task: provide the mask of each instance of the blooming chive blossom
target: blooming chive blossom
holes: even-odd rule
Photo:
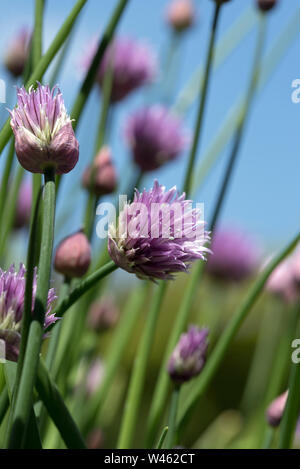
[[[15,137],[15,141],[16,151],[20,164],[27,170],[34,173],[42,173],[47,169],[53,167],[57,174],[67,173],[72,170],[78,161],[79,151],[79,145],[74,133],[71,120],[66,111],[62,95],[59,89],[55,86],[51,91],[49,87],[38,84],[37,89],[30,87],[28,93],[24,87],[18,89],[18,98],[17,107],[11,111],[11,124]]]
[[[168,372],[172,380],[180,384],[198,375],[201,371],[205,364],[208,344],[207,337],[209,333],[208,329],[200,329],[194,326],[191,326],[187,333],[181,335],[180,339],[171,356],[167,366]]]
[[[25,267],[22,263],[17,273],[13,264],[7,272],[0,269],[0,339],[4,340],[6,347],[6,359],[13,361],[17,361],[19,351],[21,324],[24,308],[25,285],[26,281],[26,271]],[[52,305],[56,298],[54,289],[50,289],[48,295],[47,310],[44,325],[45,330],[58,319],[51,313]],[[34,306],[37,282],[37,274],[35,270],[33,286],[33,299],[32,306]]]
[[[129,118],[125,130],[125,135],[132,152],[134,160],[143,172],[155,170],[167,162],[176,159],[186,146],[187,140],[184,134],[180,120],[176,117],[167,109],[160,105],[155,105],[141,110]]]
[[[173,279],[176,272],[187,272],[191,263],[198,259],[205,260],[205,255],[209,250],[206,245],[209,240],[209,235],[204,229],[204,222],[201,218],[201,210],[191,208],[192,202],[185,199],[185,194],[179,195],[174,187],[168,191],[155,180],[152,190],[142,192],[136,191],[133,202],[126,204],[120,214],[118,227],[111,225],[109,229],[108,249],[111,257],[118,266],[142,279]]]
[[[207,268],[208,272],[215,277],[220,279],[232,281],[240,281],[246,278],[252,274],[257,266],[259,254],[258,248],[251,239],[238,230],[230,228],[231,229],[221,229],[214,234],[211,248],[214,254],[208,257]]]
[[[29,48],[31,37],[31,32],[26,28],[22,28],[19,32],[15,37],[9,46],[4,59],[4,63],[9,72],[15,77],[22,76],[25,66],[29,53]]]
[[[112,80],[111,101],[114,103],[122,100],[135,90],[142,86],[153,82],[156,72],[157,67],[155,57],[149,47],[130,38],[116,38],[107,49],[99,68],[97,80],[102,89],[106,74],[111,68],[112,72]],[[93,43],[89,48],[89,51],[83,65],[87,69],[90,65],[93,59],[97,49],[97,44]]]

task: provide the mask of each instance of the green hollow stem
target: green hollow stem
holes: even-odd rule
[[[179,399],[180,392],[181,386],[175,386],[172,392],[169,415],[168,432],[166,440],[165,448],[168,449],[172,449],[173,447],[176,443],[176,423],[178,407]]]
[[[167,435],[168,431],[168,426],[165,426],[163,429],[163,430],[159,438],[158,442],[156,446],[156,449],[162,449],[163,445]]]
[[[70,449],[81,449],[85,448],[85,444],[78,428],[65,404],[63,399],[58,390],[48,371],[44,361],[40,359],[37,375],[36,386],[37,391],[47,411],[60,433],[66,445]]]
[[[262,292],[269,277],[274,270],[296,247],[300,240],[300,233],[292,241],[266,268],[261,274],[251,289],[241,306],[231,320],[220,338],[200,376],[195,381],[195,386],[180,409],[178,420],[178,428],[181,429],[196,404],[203,395],[218,369],[227,351],[240,328]]]
[[[203,273],[204,267],[204,262],[198,262],[192,274],[190,281],[184,294],[166,350],[160,371],[149,416],[148,429],[148,437],[147,444],[151,445],[155,436],[156,429],[164,407],[168,392],[169,384],[168,376],[165,372],[166,363],[179,337],[187,322],[190,310],[193,303],[200,279]],[[234,145],[221,184],[215,205],[211,221],[209,225],[209,231],[213,232],[218,221],[225,198],[228,191],[230,182],[232,178],[234,167],[237,161],[248,112],[244,115],[237,130]],[[249,111],[251,105],[258,76],[257,72],[263,51],[265,32],[265,21],[262,20],[255,52],[253,69],[250,80],[248,94],[248,103],[247,110]]]
[[[130,297],[123,313],[120,321],[115,331],[110,348],[110,352],[107,358],[104,377],[99,390],[94,394],[94,398],[88,403],[86,411],[84,415],[84,429],[88,426],[89,421],[91,421],[93,416],[98,415],[106,402],[106,398],[109,394],[110,389],[117,370],[130,339],[133,330],[135,326],[142,307],[145,301],[148,288],[148,283],[145,283],[143,286],[133,291]]]
[[[0,427],[2,423],[9,408],[9,404],[10,404],[8,392],[6,386],[2,391],[2,392],[0,396]]]
[[[15,148],[15,143],[14,139],[12,139],[6,158],[6,160],[3,175],[1,182],[0,191],[0,222],[2,227],[2,222],[4,209],[5,205],[6,197],[8,189],[9,181],[13,165]]]
[[[163,299],[166,286],[166,282],[160,282],[158,289],[159,293],[155,296],[149,312],[147,316],[145,327],[139,345],[133,368],[128,391],[125,403],[124,412],[121,425],[117,448],[122,449],[129,449],[131,445],[132,441],[139,409],[145,380],[148,362],[154,338],[158,316]]]
[[[16,389],[16,402],[13,414],[12,427],[9,439],[9,448],[20,448],[25,439],[30,408],[32,400],[33,389],[35,382],[39,359],[40,350],[44,331],[44,322],[47,309],[47,304],[51,270],[54,232],[55,210],[55,176],[54,169],[45,170],[44,202],[43,205],[43,224],[38,275],[37,287],[34,308],[29,330],[22,371],[19,385]]]
[[[77,18],[82,9],[87,2],[87,0],[78,0],[74,6],[71,12],[65,21],[60,29],[46,52],[42,57],[33,71],[31,75],[25,85],[27,89],[37,81],[41,81],[48,67],[66,40],[69,34],[72,29]],[[10,125],[10,119],[7,120],[0,132],[0,154],[1,154],[12,134],[12,131]]]
[[[35,19],[33,36],[32,41],[32,57],[33,69],[37,66],[42,56],[42,45],[43,23],[43,16],[44,12],[45,0],[35,0]]]
[[[88,97],[91,90],[93,86],[95,77],[100,63],[105,51],[113,36],[117,26],[127,5],[130,0],[119,0],[119,1],[105,30],[102,38],[99,44],[98,49],[95,55],[92,63],[88,71],[72,109],[71,115],[75,120],[74,124],[76,128]]]
[[[61,303],[55,312],[56,316],[61,318],[70,307],[80,298],[101,280],[114,271],[119,267],[112,261],[110,261],[102,267],[91,274],[79,283],[71,290],[70,294],[63,299]],[[49,326],[48,330],[51,330],[53,326]]]
[[[300,363],[292,363],[291,367],[288,390],[289,389],[287,402],[285,408],[282,421],[280,426],[279,449],[290,449],[293,444],[293,439],[300,411]],[[300,331],[300,322],[298,322],[297,332],[296,337],[299,337]]]
[[[203,125],[204,116],[205,112],[208,94],[208,90],[211,73],[214,54],[215,43],[217,27],[221,9],[221,4],[217,2],[215,6],[215,10],[211,30],[208,51],[206,61],[204,78],[203,83],[200,88],[200,98],[193,140],[184,182],[183,190],[188,194],[190,193],[193,171],[196,157],[199,146]]]

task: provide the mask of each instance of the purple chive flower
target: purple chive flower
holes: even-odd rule
[[[16,35],[11,42],[8,47],[4,60],[4,64],[7,69],[14,77],[18,77],[22,75],[29,55],[29,47],[32,33],[26,28],[22,28]]]
[[[278,397],[272,401],[268,408],[266,413],[266,417],[267,421],[270,426],[275,427],[279,426],[280,423],[284,412],[288,396],[288,391],[286,391]]]
[[[14,225],[14,229],[19,229],[29,224],[30,219],[32,202],[32,185],[30,180],[25,180],[21,186],[20,190],[17,204],[16,209],[16,213]]]
[[[182,334],[169,360],[167,368],[169,374],[172,380],[179,384],[188,381],[199,374],[203,368],[205,364],[208,345],[207,337],[209,333],[209,330],[205,328],[201,329],[195,326],[191,326],[186,334]]]
[[[174,279],[173,273],[181,272],[187,272],[191,263],[198,259],[205,260],[205,252],[210,252],[206,245],[209,240],[209,235],[204,229],[204,223],[201,219],[201,210],[192,208],[192,202],[185,199],[185,194],[179,195],[174,187],[168,191],[155,180],[153,188],[148,191],[140,192],[136,190],[133,203],[126,203],[119,217],[118,227],[111,225],[109,229],[108,249],[111,257],[117,265],[128,272],[136,274],[138,278],[163,279]]]
[[[221,229],[214,234],[213,237],[211,247],[213,255],[209,256],[207,264],[207,271],[215,277],[224,280],[235,281],[239,281],[243,280],[252,274],[257,267],[259,255],[259,250],[253,241],[243,233],[235,229]]]
[[[24,87],[18,89],[18,98],[17,107],[10,111],[12,117],[11,124],[15,137],[16,143],[16,151],[20,164],[27,170],[34,173],[43,173],[48,167],[54,167],[57,174],[67,173],[72,170],[78,161],[79,149],[79,145],[74,133],[71,120],[66,111],[62,95],[59,89],[55,86],[51,91],[49,87],[38,84],[37,89],[30,87],[28,93]]]
[[[101,88],[103,85],[105,76],[110,67],[112,70],[112,82],[111,101],[114,103],[122,100],[135,90],[144,85],[151,83],[154,79],[157,67],[155,57],[149,47],[132,39],[124,37],[115,39],[107,49],[99,68],[97,80]],[[87,69],[91,63],[98,47],[95,41],[89,48],[88,56],[84,60],[83,66]]]
[[[155,170],[167,162],[176,159],[186,146],[187,140],[183,132],[182,125],[179,119],[173,115],[167,109],[160,105],[155,105],[141,110],[128,119],[125,131],[125,135],[132,152],[134,160],[143,172]]]
[[[22,263],[17,273],[13,264],[7,272],[0,269],[0,339],[4,340],[6,348],[6,359],[13,361],[17,361],[18,357],[20,340],[21,324],[23,314],[25,289],[26,277],[25,279],[26,271],[25,267]],[[54,289],[50,289],[48,295],[47,309],[44,326],[45,330],[58,319],[51,313],[52,305],[56,298]],[[33,308],[36,294],[37,274],[35,270],[33,288]]]

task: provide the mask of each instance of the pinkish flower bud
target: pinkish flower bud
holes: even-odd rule
[[[54,265],[56,271],[70,278],[77,277],[82,277],[88,271],[91,260],[91,249],[87,236],[81,231],[76,233],[65,238],[59,245],[56,251]]]
[[[195,11],[194,6],[191,0],[175,0],[168,6],[167,13],[167,20],[170,26],[177,32],[182,32],[186,30],[191,27],[194,23],[195,19]]]
[[[27,170],[34,173],[42,173],[48,168],[54,167],[56,174],[67,173],[72,170],[78,161],[79,151],[79,145],[74,133],[71,120],[66,111],[61,93],[55,86],[51,91],[49,87],[38,84],[37,90],[30,86],[28,93],[24,87],[18,89],[18,102],[17,107],[10,112],[12,117],[11,124],[15,137],[15,145],[17,156],[21,165]]]
[[[30,180],[26,180],[21,186],[20,190],[16,209],[16,213],[14,225],[14,229],[19,229],[29,224],[31,212],[32,198],[32,185]]]
[[[287,303],[294,303],[299,300],[300,294],[300,290],[297,286],[296,278],[295,273],[295,264],[294,256],[290,256],[277,266],[270,276],[266,285],[267,290],[280,298]]]
[[[102,360],[98,359],[95,359],[92,363],[87,375],[86,380],[86,390],[88,395],[90,396],[95,393],[98,389],[100,385],[104,375],[104,366]]]
[[[284,412],[288,396],[288,390],[274,400],[272,402],[269,406],[266,413],[266,418],[270,426],[275,427],[279,426],[280,423]]]
[[[8,70],[14,77],[18,77],[22,75],[24,70],[25,66],[29,53],[29,46],[31,38],[31,34],[28,29],[24,28],[13,38],[11,43],[8,47],[4,60],[5,66]]]
[[[88,315],[88,323],[91,328],[98,332],[102,332],[113,327],[117,322],[120,315],[119,309],[111,298],[107,297],[96,301],[91,305]]]
[[[95,428],[88,434],[86,443],[88,449],[99,449],[103,448],[104,443],[104,439],[102,430],[99,428]]]
[[[84,173],[82,179],[82,185],[87,189],[92,192],[98,197],[105,195],[110,194],[114,192],[117,186],[117,179],[116,174],[115,167],[112,162],[111,151],[109,147],[105,146],[100,151],[95,159],[93,165],[87,168]]]
[[[270,10],[277,5],[277,0],[257,0],[257,5],[260,10],[264,12],[266,12]]]

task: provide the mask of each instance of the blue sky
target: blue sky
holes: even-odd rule
[[[300,77],[300,23],[299,35],[288,49],[272,77],[256,101],[247,128],[241,151],[240,157],[222,215],[222,223],[239,225],[258,237],[268,248],[280,246],[293,236],[299,228],[300,172],[300,105],[291,103],[292,80]],[[214,75],[211,83],[203,137],[198,156],[199,160],[220,126],[228,111],[246,88],[254,50],[257,30],[255,26],[230,57]],[[94,142],[93,131],[97,124],[100,104],[98,90],[93,91],[78,131],[81,151],[80,162],[72,175],[66,176],[59,208],[62,214],[62,205],[69,208],[64,217],[62,235],[77,229],[81,222],[85,197],[78,183],[82,171],[91,157]],[[67,106],[71,106],[79,86],[81,77],[78,63],[89,39],[100,32],[105,26],[116,1],[110,0],[89,0],[77,25],[69,56],[59,79]],[[169,32],[164,22],[164,11],[168,0],[131,0],[118,29],[120,33],[147,41],[161,58],[169,43]],[[195,0],[198,10],[198,24],[184,39],[181,45],[181,63],[176,78],[176,95],[204,60],[213,6],[213,0]],[[126,117],[145,102],[145,92],[141,91],[129,99],[116,110],[113,120],[112,145],[115,161],[124,178],[130,177],[131,166],[127,164],[130,157],[122,136],[123,128]],[[1,16],[1,31],[0,52],[2,56],[10,38],[19,27],[27,24],[31,25],[33,20],[34,1],[12,0],[5,3],[5,12]],[[44,42],[46,47],[75,2],[70,0],[47,0]],[[270,15],[266,48],[266,53],[297,7],[297,2],[281,1],[279,7]],[[220,160],[196,199],[205,202],[207,216],[211,211],[226,159],[230,149],[229,145],[221,156]],[[147,187],[155,177],[168,186],[177,185],[181,188],[187,155],[185,153],[179,161],[149,176],[144,182]],[[218,36],[219,40],[242,12],[255,2],[251,0],[234,0],[224,6]],[[185,127],[192,132],[197,107],[194,105],[185,120]],[[149,99],[156,101],[154,92]],[[1,69],[1,77],[5,78],[5,72]]]

